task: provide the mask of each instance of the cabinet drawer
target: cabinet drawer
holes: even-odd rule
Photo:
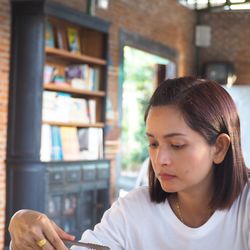
[[[102,164],[98,164],[97,167],[97,178],[100,179],[109,179],[110,173],[109,165],[105,163],[100,163]]]
[[[49,182],[55,184],[59,184],[64,182],[64,171],[65,170],[56,168],[54,169],[50,169],[49,172]]]
[[[88,164],[90,165],[85,165],[82,167],[82,171],[83,179],[84,181],[88,181],[95,180],[96,178],[96,166],[93,164]]]
[[[78,165],[77,167],[71,167],[67,168],[66,177],[66,181],[69,182],[80,182],[81,180],[81,169]]]

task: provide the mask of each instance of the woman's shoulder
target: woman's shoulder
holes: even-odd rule
[[[148,187],[141,187],[134,189],[128,193],[124,196],[120,197],[112,204],[111,208],[106,211],[104,215],[105,218],[110,215],[112,215],[112,217],[120,216],[125,217],[123,216],[127,217],[130,213],[136,214],[140,212],[138,211],[143,211],[140,209],[145,209],[149,207],[151,202],[150,200]]]
[[[149,187],[145,186],[141,187],[138,187],[129,192],[124,196],[120,198],[120,200],[125,201],[137,201],[146,202],[150,201],[149,191]]]
[[[137,209],[141,207],[147,205],[147,206],[151,203],[149,192],[149,188],[144,186],[145,187],[140,187],[136,188],[129,192],[124,196],[123,197],[119,197],[117,201],[115,202],[117,206],[125,208],[130,208],[128,209],[134,208],[132,209]]]

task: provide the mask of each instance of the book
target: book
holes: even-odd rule
[[[88,82],[88,89],[94,91],[95,91],[99,90],[100,80],[100,69],[95,67],[89,67]]]
[[[67,80],[68,81],[70,82],[72,87],[74,88],[83,89],[87,89],[88,73],[88,65],[86,64],[80,64],[78,65],[69,65],[69,66],[65,68],[65,76]]]
[[[69,47],[69,51],[75,53],[80,53],[80,41],[79,34],[77,29],[72,27],[68,27],[67,30],[68,43]]]
[[[46,64],[44,68],[44,75],[43,73],[44,79],[44,84],[49,83],[51,83],[53,80],[55,71],[55,67],[54,67],[50,65]]]
[[[91,160],[98,159],[102,159],[103,157],[103,136],[102,129],[98,128],[89,128],[89,138],[91,138],[91,140],[89,140],[88,151],[88,159]]]
[[[87,160],[94,160],[103,159],[103,136],[102,129],[98,128],[81,128],[79,129],[78,130],[78,137],[80,153],[80,159]]]
[[[81,128],[77,130],[78,135],[79,147],[80,151],[88,150],[88,143],[89,139],[88,132],[88,128]]]
[[[45,121],[53,121],[55,118],[55,114],[57,107],[56,99],[57,93],[58,92],[50,91],[44,91],[43,94],[43,98],[42,115],[42,120]]]
[[[46,21],[45,32],[45,46],[47,47],[54,48],[55,46],[54,31],[54,29],[52,25],[49,21]]]
[[[44,91],[43,94],[43,102],[42,117],[43,121],[65,122],[69,122],[70,120],[70,115],[72,100],[71,95],[67,93],[51,91]]]
[[[89,137],[88,128],[79,128],[77,131],[79,147],[79,158],[82,159],[87,159],[88,157]]]
[[[60,130],[58,126],[51,126],[51,139],[52,143],[51,158],[53,160],[63,160],[63,156],[62,145],[61,139]]]
[[[90,123],[96,123],[96,100],[94,99],[89,99],[88,101],[88,105],[89,117]]]
[[[93,84],[92,89],[90,90],[97,91],[100,89],[100,72],[101,72],[99,68],[94,68]]]
[[[66,39],[65,35],[65,31],[64,27],[63,27],[60,25],[59,24],[56,28],[56,40],[57,48],[64,50],[67,50]]]
[[[76,78],[85,79],[87,78],[87,74],[88,66],[87,64],[72,64],[74,65],[70,65],[65,68],[65,73],[66,79],[70,80]]]
[[[103,129],[98,128],[98,133],[99,139],[98,137],[99,146],[98,144],[99,148],[99,159],[103,159],[104,157],[104,140]]]
[[[89,117],[88,111],[87,100],[85,99],[76,98],[72,98],[71,101],[71,105],[69,117],[70,122],[84,123],[88,123],[90,122]]]
[[[75,160],[79,159],[80,155],[79,144],[78,138],[77,129],[76,127],[60,127],[61,138],[62,142],[63,158],[65,160]]]
[[[77,78],[73,78],[71,81],[71,87],[76,88],[74,89],[79,89],[83,90],[86,89],[86,81],[83,79]]]
[[[56,106],[54,112],[54,121],[62,122],[66,122],[66,123],[70,121],[70,114],[72,99],[71,95],[69,93],[57,92],[56,96],[55,99],[56,97],[55,103],[56,101]]]
[[[52,147],[51,129],[51,126],[47,124],[43,124],[42,126],[41,135],[41,144],[40,157],[41,161],[51,161]]]

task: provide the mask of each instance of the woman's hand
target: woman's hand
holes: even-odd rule
[[[51,220],[44,214],[36,211],[30,210],[21,210],[16,212],[11,219],[9,226],[9,231],[11,236],[12,242],[12,250],[55,250],[67,250],[67,247],[63,243],[61,239],[74,240],[75,237],[65,232],[60,228]],[[40,247],[39,247],[37,243],[43,239],[47,239],[45,245]]]

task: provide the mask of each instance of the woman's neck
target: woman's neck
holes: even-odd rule
[[[178,218],[186,225],[192,227],[198,227],[206,223],[213,213],[215,211],[212,211],[209,205],[212,195],[211,191],[206,193],[197,191],[191,193],[183,192],[175,193],[170,196],[169,201],[172,209]]]

